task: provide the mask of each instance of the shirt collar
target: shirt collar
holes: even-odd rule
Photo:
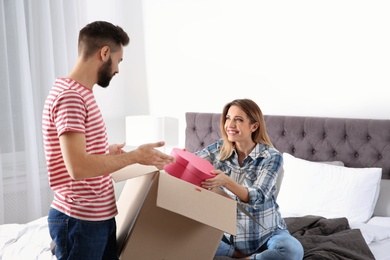
[[[245,159],[247,159],[249,157],[253,160],[255,160],[259,158],[263,158],[267,156],[268,150],[268,146],[260,143],[257,143],[253,150],[250,153]],[[233,152],[231,157],[233,157],[237,158],[237,152],[234,145],[234,147]]]

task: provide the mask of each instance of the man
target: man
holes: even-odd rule
[[[122,149],[124,145],[108,145],[108,140],[104,123],[92,90],[96,83],[104,88],[108,86],[113,76],[119,72],[118,66],[123,58],[123,47],[128,45],[130,40],[126,32],[120,27],[104,21],[96,21],[85,26],[79,33],[78,48],[78,59],[73,69],[66,78],[57,78],[46,100],[43,112],[43,132],[45,151],[50,185],[55,194],[48,217],[50,234],[56,245],[55,252],[57,259],[118,259],[116,245],[116,229],[115,216],[117,212],[114,190],[110,173],[131,164],[138,163],[146,165],[155,165],[160,167],[165,164],[173,162],[174,158],[159,151],[155,148],[163,146],[165,142],[160,142],[142,145],[133,151],[125,153]]]

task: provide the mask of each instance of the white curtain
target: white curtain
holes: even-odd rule
[[[43,149],[41,125],[42,111],[45,98],[56,77],[64,76],[68,74],[77,58],[77,42],[78,32],[85,23],[83,19],[84,1],[74,0],[0,0],[0,101],[0,188],[3,195],[0,199],[0,224],[9,223],[25,223],[40,217],[47,215],[53,195],[48,185],[46,166]]]

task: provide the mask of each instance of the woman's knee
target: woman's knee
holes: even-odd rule
[[[279,234],[269,240],[268,249],[271,249],[278,250],[280,255],[284,257],[281,258],[288,257],[284,259],[295,260],[301,260],[303,259],[304,251],[302,244],[294,237],[287,232],[285,234],[284,232],[281,234]]]
[[[290,257],[288,258],[294,260],[302,260],[304,255],[304,250],[302,245],[295,237],[291,236],[290,237],[287,243],[284,245],[286,250],[286,254]]]

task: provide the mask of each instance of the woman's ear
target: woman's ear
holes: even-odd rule
[[[259,127],[259,123],[258,122],[254,122],[256,123],[252,124],[252,132],[255,132],[258,128]]]

